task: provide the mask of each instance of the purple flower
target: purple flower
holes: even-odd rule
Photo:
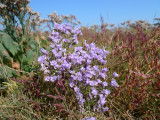
[[[50,76],[46,76],[45,79],[45,81],[50,81]]]
[[[81,120],[96,120],[96,118],[94,117],[86,117]]]
[[[109,95],[110,93],[110,91],[106,89],[104,89],[100,92],[103,93],[106,95]]]
[[[98,93],[98,91],[94,88],[92,88],[92,93],[95,97]]]
[[[86,63],[89,65],[92,61],[88,59]]]
[[[57,76],[52,76],[54,77],[50,77],[50,81],[55,82],[57,80]]]
[[[74,91],[77,92],[81,91],[80,90],[77,86],[75,88],[74,86]]]
[[[63,77],[60,75],[59,75],[57,76],[57,80],[59,80]]]
[[[82,98],[83,99],[79,99],[81,100],[77,103],[80,105],[83,105],[85,101],[86,100]]]
[[[105,60],[101,60],[103,61],[100,61],[103,65],[107,63],[107,61]]]
[[[69,42],[69,40],[65,38],[62,40],[67,43]]]
[[[84,69],[86,68],[82,67],[79,69],[83,72],[86,70]]]
[[[67,23],[65,23],[65,27],[66,31],[72,31],[72,27]]]
[[[97,71],[95,72],[100,72],[99,67],[95,65],[94,67],[93,65],[93,70]]]
[[[50,51],[46,51],[43,47],[41,50],[42,53],[47,55],[49,52]]]
[[[44,74],[46,74],[50,72],[48,69],[48,67],[46,67],[46,65],[42,63],[41,64],[41,69],[39,70],[44,71]]]
[[[119,76],[115,71],[113,74],[113,77],[119,77]]]
[[[90,84],[90,79],[87,78],[85,82],[87,83],[85,84]]]
[[[107,107],[102,107],[103,112],[105,112],[109,110],[109,108]]]
[[[71,46],[73,45],[69,45],[69,48],[73,47]]]
[[[99,79],[97,79],[97,82],[101,84],[103,82]]]
[[[88,50],[90,48],[89,44],[86,43],[86,39],[84,42],[85,42],[85,48]]]
[[[52,35],[52,36],[56,38],[57,37],[59,36],[59,32],[54,32],[53,30]]]
[[[89,81],[89,85],[92,86],[97,86],[98,84],[98,82],[96,81]]]
[[[101,71],[99,74],[104,80],[107,75],[105,73],[101,73]]]
[[[109,54],[109,51],[108,51],[104,49],[103,48],[103,52],[107,55]]]
[[[62,48],[62,44],[57,44],[56,47],[57,45],[57,49],[58,49]]]
[[[102,84],[104,88],[105,87],[109,85],[108,84],[105,80]]]
[[[62,55],[61,53],[60,53],[56,53],[54,54],[57,59],[63,56]]]
[[[76,62],[78,64],[82,64],[83,58],[81,57],[77,57]]]
[[[69,84],[72,89],[75,85],[74,82],[70,82]]]
[[[81,72],[77,72],[76,74],[77,78],[78,81],[82,81],[82,76]]]
[[[80,52],[81,51],[83,47],[75,47],[75,52]]]
[[[92,75],[88,73],[85,73],[85,77],[90,78],[92,78]]]
[[[104,73],[108,71],[108,69],[106,68],[102,68],[102,73]]]
[[[71,67],[71,63],[69,63],[66,61],[64,61],[61,66],[62,70],[70,69]]]
[[[45,60],[46,62],[46,55],[42,55],[44,56],[39,56],[38,58],[38,62],[43,63]]]
[[[102,106],[106,103],[105,96],[102,95],[104,94],[99,94],[99,99],[100,97],[99,101]]]
[[[90,45],[90,46],[92,49],[95,48],[95,43],[92,42]]]
[[[77,76],[75,75],[71,75],[71,77],[73,80],[77,80]]]
[[[72,30],[72,33],[76,35],[82,35],[82,33],[80,29],[81,28],[77,28],[74,30]]]
[[[53,60],[50,62],[51,66],[56,66],[57,65],[57,61]]]
[[[53,48],[55,47],[55,44],[51,44],[50,47]]]
[[[110,85],[113,87],[119,87],[119,86],[115,79],[112,78],[111,81]]]
[[[91,93],[89,93],[89,99],[92,99],[93,97]]]

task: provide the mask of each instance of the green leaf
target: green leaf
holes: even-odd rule
[[[22,58],[23,60],[23,64],[27,64],[27,57],[23,54]]]
[[[31,50],[27,50],[27,58],[29,62],[31,60],[34,59],[35,52],[34,52]]]
[[[11,55],[9,55],[7,50],[5,49],[7,48],[3,48],[5,47],[1,44],[0,45],[0,56],[3,60],[4,62],[13,61],[12,57],[9,56]]]
[[[34,40],[31,40],[29,43],[30,47],[34,50],[36,50],[37,49],[36,44]]]
[[[28,55],[23,55],[23,64],[28,64],[28,63],[33,61],[35,58],[36,53],[31,50],[27,50],[26,53]]]
[[[17,52],[18,50],[18,44],[15,42],[14,41],[7,33],[0,31],[1,38],[0,39],[0,40],[6,49],[7,49],[14,57]]]
[[[9,78],[13,76],[13,72],[15,72],[7,67],[9,66],[3,65],[5,66],[0,65],[0,78]]]

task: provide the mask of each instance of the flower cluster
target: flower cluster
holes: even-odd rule
[[[59,15],[55,12],[54,12],[48,15],[48,17],[50,22],[54,23],[55,22],[60,24],[64,22],[64,21],[68,21],[67,22],[72,24],[75,25],[82,23],[78,20],[77,20],[76,16],[72,15],[72,14],[68,16],[69,15]]]
[[[44,71],[45,76],[45,81],[50,81],[54,82],[57,80],[61,79],[66,80],[68,84],[74,91],[81,111],[83,111],[84,105],[87,101],[96,100],[97,100],[96,104],[94,106],[94,111],[96,111],[103,112],[108,110],[108,107],[105,107],[106,101],[106,97],[110,94],[110,90],[107,90],[108,86],[114,87],[118,87],[118,85],[115,79],[113,79],[119,75],[115,72],[113,73],[113,77],[110,83],[107,82],[107,74],[108,70],[106,67],[102,68],[101,67],[106,64],[107,60],[106,61],[106,57],[109,53],[105,48],[101,49],[97,47],[94,43],[88,44],[86,43],[82,46],[77,46],[78,43],[77,36],[82,34],[79,28],[75,29],[75,30],[68,24],[63,25],[61,24],[54,23],[54,29],[51,36],[49,37],[51,38],[53,42],[50,46],[52,48],[51,52],[44,49],[40,49],[43,55],[38,58],[38,62],[40,62],[41,66],[41,70]],[[86,93],[88,93],[87,97]]]

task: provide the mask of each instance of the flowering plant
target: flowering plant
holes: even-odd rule
[[[77,37],[82,34],[81,30],[79,28],[75,29],[74,29],[68,24],[63,25],[61,24],[54,23],[54,29],[51,36],[50,37],[52,41],[52,44],[50,45],[51,49],[50,51],[44,50],[46,49],[41,49],[42,54],[43,55],[38,58],[38,61],[41,65],[41,71],[43,71],[45,76],[45,81],[57,82],[58,80],[62,80],[66,82],[63,84],[61,83],[63,91],[65,88],[66,83],[73,90],[74,90],[77,101],[81,112],[83,112],[84,108],[86,104],[92,101],[95,104],[92,106],[94,111],[103,112],[107,111],[109,107],[106,107],[106,98],[110,93],[109,86],[114,87],[118,87],[118,85],[115,79],[113,79],[119,75],[115,72],[113,73],[112,78],[110,83],[107,82],[107,75],[108,69],[105,67],[101,67],[107,63],[106,56],[110,53],[104,49],[106,48],[101,49],[97,47],[94,43],[88,44],[86,43],[82,46],[77,46],[78,42]]]

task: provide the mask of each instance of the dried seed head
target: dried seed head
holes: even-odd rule
[[[30,0],[27,0],[28,3],[30,3]]]
[[[24,10],[23,6],[21,9],[20,7],[20,11],[23,12]]]
[[[121,25],[125,25],[125,22],[122,22]]]
[[[110,24],[110,27],[113,27],[114,25],[115,24]]]
[[[0,4],[0,8],[2,9],[7,7],[8,6],[4,4]]]

